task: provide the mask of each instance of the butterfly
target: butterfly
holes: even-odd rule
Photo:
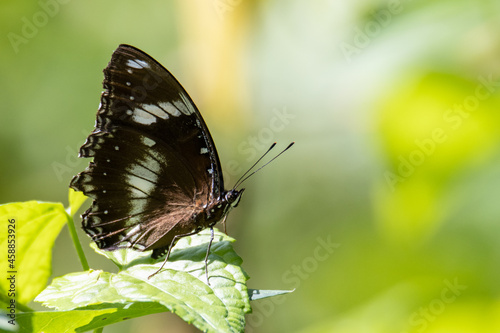
[[[211,228],[211,237],[205,260],[205,270],[208,283],[207,259],[214,236],[213,227],[219,221],[224,221],[230,210],[239,204],[244,189],[236,190],[240,181],[230,190],[225,190],[220,162],[214,142],[199,111],[185,90],[169,71],[147,54],[133,46],[122,44],[114,52],[108,65],[104,70],[103,91],[94,129],[80,149],[78,157],[93,158],[88,167],[71,180],[70,187],[93,199],[92,205],[82,216],[82,228],[102,250],[111,250],[131,248],[141,251],[152,250],[152,258],[156,259],[166,254],[165,264],[172,248],[178,239],[195,234],[206,228]]]

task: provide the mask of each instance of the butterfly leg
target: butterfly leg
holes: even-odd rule
[[[214,232],[213,227],[210,227],[211,232],[211,236],[207,250],[205,258],[205,273],[208,286],[209,285],[210,285],[209,281],[208,270],[208,257],[210,253],[210,249],[214,238]]]
[[[168,260],[171,251],[174,245],[178,239],[196,234],[200,232],[201,230],[196,229],[195,231],[188,233],[174,236],[172,240],[166,255],[166,257],[162,265],[161,266],[155,273],[151,274],[148,278],[149,279],[160,272],[161,271]]]
[[[224,217],[222,222],[220,223],[223,224],[224,228],[224,232],[227,236],[226,224],[226,220],[228,215],[226,214]]]

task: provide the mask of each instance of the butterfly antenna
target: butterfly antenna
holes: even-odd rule
[[[253,175],[273,161],[281,155],[286,151],[292,146],[293,146],[295,142],[292,142],[283,150],[269,161],[251,173],[247,176],[246,176],[262,159],[276,144],[276,142],[271,145],[271,146],[253,165],[249,168],[247,172],[244,173],[236,183],[233,188],[234,189],[235,189],[239,186],[246,180]]]
[[[234,189],[240,185],[241,183],[240,181],[259,163],[276,145],[278,143],[274,142],[270,147],[255,163],[239,178],[235,184],[233,188]]]

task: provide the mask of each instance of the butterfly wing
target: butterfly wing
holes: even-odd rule
[[[120,45],[113,54],[110,62],[104,71],[104,88],[94,130],[80,150],[80,157],[94,158],[88,168],[73,178],[69,186],[94,199],[91,207],[83,216],[83,228],[102,249],[111,250],[124,247],[132,247],[142,250],[167,248],[175,235],[193,231],[192,217],[210,202],[219,198],[223,190],[223,183],[220,164],[215,146],[205,123],[193,102],[175,78],[162,66],[152,58],[138,49],[128,45]]]

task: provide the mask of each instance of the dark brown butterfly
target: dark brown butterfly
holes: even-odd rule
[[[213,226],[226,217],[230,210],[238,205],[244,189],[236,190],[236,186],[227,192],[224,188],[221,167],[216,148],[204,120],[191,99],[176,79],[160,64],[151,57],[137,48],[127,45],[120,45],[113,54],[110,62],[104,70],[103,92],[94,130],[80,149],[79,156],[93,158],[86,170],[75,176],[69,186],[93,199],[92,205],[82,216],[83,229],[90,235],[100,249],[109,250],[132,248],[142,251],[153,250],[152,257],[158,258],[167,253],[167,261],[170,250],[179,238],[195,234],[206,228],[211,228],[212,236],[207,252],[207,258],[213,237]]]

